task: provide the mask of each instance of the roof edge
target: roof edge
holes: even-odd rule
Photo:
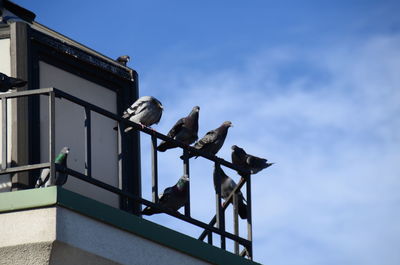
[[[30,23],[32,23],[36,17],[36,14],[31,11],[20,6],[8,0],[4,0],[0,1],[0,7],[4,7],[6,9],[10,11],[22,19]]]

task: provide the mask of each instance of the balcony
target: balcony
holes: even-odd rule
[[[7,159],[2,159],[0,175],[11,174],[27,174],[31,179],[40,169],[50,168],[50,182],[53,186],[56,172],[66,172],[69,176],[68,180],[77,179],[90,185],[113,194],[119,198],[119,203],[115,204],[112,199],[104,203],[84,190],[77,192],[66,187],[51,187],[25,191],[9,192],[1,204],[3,211],[26,209],[31,207],[33,202],[43,194],[44,200],[33,204],[39,207],[57,205],[109,224],[156,242],[170,246],[172,241],[180,242],[179,250],[195,256],[200,254],[193,254],[193,248],[185,244],[187,237],[174,231],[162,228],[166,236],[155,236],[151,232],[161,228],[157,225],[141,218],[141,210],[143,206],[151,206],[168,215],[201,229],[202,233],[198,235],[191,235],[190,244],[200,247],[203,259],[213,263],[228,264],[239,264],[243,262],[251,262],[253,258],[252,246],[251,183],[249,172],[230,163],[218,157],[200,151],[155,131],[124,119],[106,109],[55,88],[38,89],[0,94],[2,115],[2,140],[1,158],[8,157],[9,136],[10,132],[7,125],[10,121],[7,115],[9,102],[16,98],[35,98],[46,103],[40,115],[45,115],[47,124],[47,132],[43,130],[39,133],[46,133],[48,153],[46,161],[23,165],[16,163],[7,163]],[[190,160],[187,155],[189,152],[207,159],[216,166],[221,166],[237,171],[242,176],[236,188],[222,204],[220,184],[222,176],[218,176],[215,195],[215,216],[210,220],[200,220],[192,217],[190,201],[191,197],[189,188],[188,202],[184,207],[183,213],[172,211],[157,204],[158,200],[158,153],[156,149],[158,139],[172,142],[182,150],[183,157],[182,162],[183,174],[190,176]],[[83,121],[81,125],[84,132],[84,168],[83,172],[55,164],[57,134],[56,129],[57,116],[60,109],[56,107],[60,102],[72,104],[84,114]],[[92,138],[93,118],[94,114],[100,120],[118,124],[118,177],[117,184],[113,185],[104,180],[108,177],[93,173],[92,152],[95,147]],[[140,174],[133,174],[124,168],[131,158],[125,146],[131,136],[121,133],[126,126],[131,126],[141,134],[150,137],[151,157],[141,159],[146,162],[151,161],[151,179],[141,179]],[[247,217],[246,221],[247,231],[245,238],[239,235],[239,226],[237,193],[245,187],[247,206]],[[141,186],[128,188],[121,182],[129,178],[136,178],[129,183],[151,182],[151,201],[141,197]],[[17,193],[25,192],[21,203],[13,208],[12,200],[18,197]],[[228,207],[232,207],[233,217],[229,219],[225,214]],[[230,251],[234,254],[226,254],[226,251],[216,252],[214,248],[207,247],[207,245]],[[227,249],[227,240],[233,241],[233,249]],[[234,232],[227,231],[226,226],[230,221]],[[219,262],[215,260],[220,255],[225,258]],[[73,115],[70,119],[77,119]],[[135,165],[138,169],[141,165]]]

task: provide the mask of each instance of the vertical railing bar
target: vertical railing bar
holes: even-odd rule
[[[85,106],[85,121],[84,125],[85,141],[85,175],[91,177],[92,175],[92,164],[91,145],[91,113],[89,108]]]
[[[152,169],[152,202],[157,203],[158,203],[158,168],[157,149],[157,139],[153,134],[151,137],[152,145],[151,143],[152,148],[151,149]]]
[[[233,221],[234,235],[239,236],[239,230],[238,213],[238,195],[236,192],[233,197]],[[234,241],[234,252],[235,254],[239,254],[239,243],[236,241]]]
[[[7,167],[7,133],[8,129],[7,122],[7,98],[3,97],[5,98],[2,98],[2,163],[1,167],[4,171]]]
[[[253,246],[252,237],[252,213],[251,208],[252,210],[251,191],[251,178],[249,174],[245,176],[247,180],[246,183],[246,188],[247,208],[247,227],[248,239],[250,242],[250,246],[247,247],[247,252],[250,260],[253,260],[253,251],[252,244]]]
[[[52,91],[50,92],[49,93],[49,153],[50,173],[50,177],[49,181],[50,185],[54,185],[55,183],[55,96],[53,91]]]
[[[123,190],[122,182],[123,170],[123,160],[125,157],[125,148],[123,145],[122,134],[123,134],[121,130],[121,124],[119,121],[117,129],[118,151],[118,189]],[[119,195],[119,208],[121,209],[125,209],[126,196]]]
[[[190,180],[189,167],[189,155],[187,150],[185,149],[183,149],[183,174],[186,175]],[[190,207],[190,181],[189,180],[188,191],[187,197],[188,195],[187,201],[185,205],[185,215],[188,217],[190,217],[191,212]]]
[[[220,230],[224,231],[225,229],[224,210],[222,209],[221,196],[221,176],[218,172],[215,186],[216,185],[215,190],[216,188],[216,220],[217,226]],[[225,250],[226,248],[226,242],[225,237],[221,235],[221,241],[220,239],[221,248]],[[219,163],[215,162],[215,168],[220,167]]]
[[[208,244],[212,245],[213,243],[213,233],[210,231],[207,236],[207,238]]]

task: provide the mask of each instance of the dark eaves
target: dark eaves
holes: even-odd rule
[[[6,9],[13,13],[17,16],[23,20],[27,21],[28,23],[32,23],[34,20],[36,16],[35,13],[32,12],[10,1],[6,0],[0,0],[0,13],[2,8]]]

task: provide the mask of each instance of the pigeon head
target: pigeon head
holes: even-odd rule
[[[231,121],[225,121],[222,125],[226,127],[233,127],[233,125]]]
[[[177,184],[178,189],[183,189],[189,182],[189,177],[187,175],[183,175],[179,180]]]
[[[193,106],[192,112],[199,112],[200,108],[199,106],[195,106],[194,108]]]
[[[153,97],[151,97],[153,101],[157,104],[159,108],[163,110],[163,106],[160,101]]]
[[[117,61],[121,63],[125,63],[125,64],[130,61],[130,57],[128,55],[124,55],[119,57],[118,56]]]
[[[188,176],[189,175],[183,175],[180,179],[180,181],[186,182],[190,180]]]
[[[68,154],[70,150],[70,148],[68,147],[64,147],[63,149],[62,147],[61,153],[66,154]]]
[[[243,159],[244,157],[245,159],[246,152],[244,151],[245,150],[235,145],[234,144],[231,148],[233,152],[234,153],[239,157]]]

